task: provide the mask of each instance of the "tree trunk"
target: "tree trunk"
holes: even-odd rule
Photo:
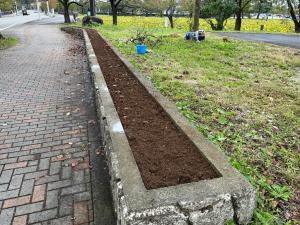
[[[218,30],[217,26],[215,25],[213,21],[209,19],[210,20],[207,20],[210,25],[213,31],[214,30]]]
[[[5,39],[3,35],[0,33],[0,40],[4,40]]]
[[[259,19],[260,17],[261,12],[260,11],[260,7],[259,7],[256,19]]]
[[[290,14],[295,25],[295,31],[296,33],[300,33],[300,17],[298,20],[296,15],[296,11],[293,7],[292,1],[291,0],[287,0],[287,2]],[[299,12],[299,17],[300,15],[300,3],[298,6]]]
[[[255,19],[259,19],[260,17],[260,16],[262,9],[263,0],[259,0],[259,4],[257,18]]]
[[[92,16],[96,16],[95,7],[95,0],[90,0],[90,15]]]
[[[236,0],[237,6],[238,6],[237,10],[235,14],[236,16],[235,25],[235,29],[236,31],[240,31],[241,30],[242,20],[242,15],[243,11],[242,0]]]
[[[235,28],[236,29],[234,30],[239,31],[241,30],[242,20],[242,14],[240,10],[236,13]]]
[[[224,24],[223,26],[224,22],[223,20],[223,22],[219,21],[218,20],[216,30],[220,31],[224,29]]]
[[[168,15],[168,17],[172,30],[174,27],[174,23],[173,16],[172,15]]]
[[[200,12],[201,0],[195,0],[195,7],[194,18],[193,31],[198,31],[199,29],[199,24]]]
[[[64,19],[65,23],[71,23],[69,12],[69,9],[68,4],[64,4]]]
[[[117,8],[117,7],[112,7],[113,22],[113,25],[117,25],[118,22],[117,17],[118,16],[117,13],[118,15]]]
[[[295,30],[296,33],[300,33],[300,22],[296,22],[298,23],[295,22]]]

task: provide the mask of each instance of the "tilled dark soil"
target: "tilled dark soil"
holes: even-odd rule
[[[109,89],[129,142],[142,177],[145,186],[148,190],[158,188],[208,179],[216,178],[220,176],[202,155],[197,148],[187,136],[179,129],[176,126],[163,109],[139,82],[129,70],[95,30],[86,30],[89,36]]]

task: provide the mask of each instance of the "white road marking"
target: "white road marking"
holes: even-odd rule
[[[18,23],[14,23],[14,24],[8,26],[0,29],[0,31],[2,31],[12,27],[18,25]]]

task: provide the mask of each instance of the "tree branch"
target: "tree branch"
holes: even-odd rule
[[[81,7],[82,7],[84,6],[77,2],[72,1],[74,2],[69,2],[68,5],[69,7],[71,4],[75,4]]]
[[[246,9],[244,8],[253,0],[248,0],[242,7],[242,10]]]
[[[299,0],[298,8],[299,18],[299,23],[300,21],[300,2]]]
[[[118,0],[115,5],[117,8],[118,6],[122,0]]]
[[[293,7],[291,0],[287,0],[288,7],[293,21],[297,23],[299,23],[298,19],[297,21],[296,13]]]

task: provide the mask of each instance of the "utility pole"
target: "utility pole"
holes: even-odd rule
[[[38,0],[36,0],[36,3],[38,14],[39,21],[41,19],[40,12],[40,8]]]
[[[95,7],[95,0],[90,0],[90,15],[92,16],[96,16]]]
[[[16,17],[18,14],[18,9],[16,0],[15,1],[15,5]]]
[[[51,15],[50,14],[49,5],[49,1],[48,0],[46,1],[47,9],[47,16]]]

